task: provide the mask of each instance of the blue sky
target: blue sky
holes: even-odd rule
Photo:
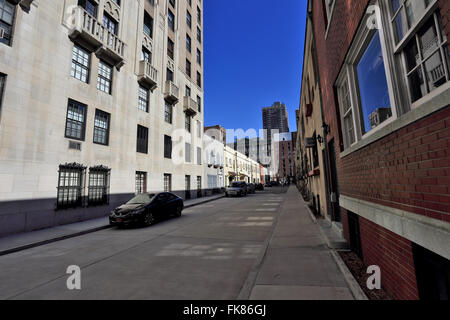
[[[288,107],[290,130],[296,131],[295,112],[299,104],[306,15],[306,0],[284,0],[280,1],[266,0],[206,0],[204,9],[205,19],[204,33],[205,103],[205,126],[220,124],[226,128],[262,129],[262,107],[269,106],[275,101],[282,101]]]

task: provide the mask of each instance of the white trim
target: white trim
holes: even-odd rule
[[[341,159],[352,153],[357,151],[392,133],[421,119],[433,113],[449,106],[450,96],[450,81],[417,101],[418,105],[413,108],[408,112],[396,119],[391,123],[377,131],[372,135],[347,148],[339,154]]]
[[[384,228],[446,258],[450,260],[450,223],[405,211],[350,197],[341,194],[340,199],[340,206]]]

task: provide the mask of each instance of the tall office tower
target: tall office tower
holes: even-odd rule
[[[267,107],[262,109],[263,115],[263,128],[268,130],[272,130],[277,129],[281,133],[285,133],[289,132],[288,115],[287,110],[285,105],[280,102],[275,102],[271,107]]]
[[[268,130],[265,133],[265,140],[267,143],[267,156],[271,157],[273,148],[272,142],[274,131],[278,131],[280,133],[289,133],[288,115],[287,110],[285,104],[280,102],[276,102],[270,107],[266,107],[262,109],[263,117],[263,129]]]
[[[203,0],[178,1],[174,0],[139,0],[129,1],[107,0],[58,0],[32,1],[2,0],[0,7],[0,142],[0,213],[2,217],[0,235],[37,229],[105,215],[115,206],[137,193],[146,192],[173,191],[184,197],[187,189],[194,198],[204,179],[202,164],[203,108]]]

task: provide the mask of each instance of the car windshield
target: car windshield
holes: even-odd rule
[[[125,204],[149,204],[155,196],[155,194],[139,194]]]
[[[244,185],[240,182],[233,182],[231,185],[231,187],[238,187],[238,188],[243,186]]]

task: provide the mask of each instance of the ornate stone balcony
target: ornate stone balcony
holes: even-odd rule
[[[153,91],[157,86],[157,79],[158,73],[157,69],[152,66],[150,62],[143,60],[139,62],[139,68],[138,79],[139,83],[145,87]]]
[[[194,116],[197,114],[198,106],[197,102],[190,97],[189,96],[185,96],[184,98],[183,109],[186,114],[190,116]]]
[[[96,53],[98,57],[117,67],[118,69],[124,64],[125,44],[121,39],[95,19],[95,18],[85,11],[82,7],[79,6],[73,9],[72,17],[73,21],[69,33],[69,37],[75,42],[77,42]]]
[[[167,101],[174,104],[178,102],[179,100],[179,89],[172,81],[168,80],[165,84],[164,96],[166,101]]]

